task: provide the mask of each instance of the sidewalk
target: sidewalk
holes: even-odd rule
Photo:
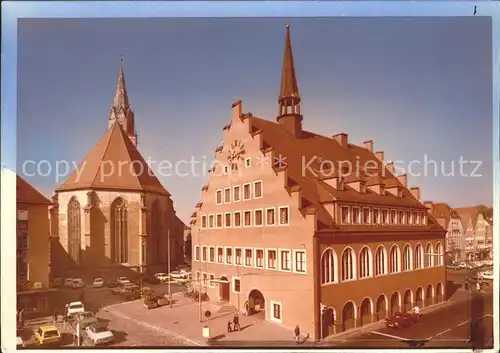
[[[172,295],[174,302],[173,307],[165,306],[149,310],[144,308],[142,300],[113,305],[102,309],[126,320],[132,320],[137,323],[167,335],[189,346],[222,345],[238,345],[244,342],[248,345],[260,345],[264,342],[275,342],[281,345],[287,342],[295,345],[293,332],[276,324],[260,319],[256,316],[246,316],[240,313],[239,318],[242,331],[227,333],[227,323],[233,319],[236,309],[229,305],[218,305],[207,302],[202,302],[202,313],[209,309],[211,313],[210,319],[203,317],[203,323],[199,321],[200,311],[199,304],[181,293],[176,293]],[[210,331],[210,340],[203,338],[203,327],[208,327]]]

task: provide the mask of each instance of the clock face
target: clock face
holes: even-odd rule
[[[231,144],[229,150],[228,157],[228,161],[232,163],[230,164],[235,164],[242,160],[245,153],[244,146],[242,142],[237,140],[234,140]]]

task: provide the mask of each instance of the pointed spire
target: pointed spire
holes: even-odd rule
[[[122,108],[126,109],[129,108],[128,96],[127,93],[126,89],[124,73],[123,64],[123,55],[121,55],[120,62],[120,67],[117,86],[116,93],[113,102],[113,107],[116,109]]]
[[[300,96],[296,77],[294,64],[292,50],[290,32],[290,25],[286,25],[286,29],[285,48],[283,62],[281,83],[280,98],[290,98],[294,97],[300,99]]]

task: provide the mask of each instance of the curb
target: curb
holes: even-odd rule
[[[177,333],[164,328],[160,327],[141,321],[139,321],[117,311],[108,309],[112,306],[103,308],[103,310],[123,319],[130,320],[138,324],[163,333],[173,338],[186,343],[193,346],[204,346],[199,343]]]

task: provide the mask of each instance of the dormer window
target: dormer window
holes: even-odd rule
[[[410,211],[406,211],[406,220],[407,224],[412,224],[411,216],[411,212]]]
[[[400,211],[398,212],[399,216],[399,224],[403,225],[404,223],[405,225],[405,215],[404,211]]]
[[[360,208],[358,207],[352,207],[352,215],[353,223],[355,224],[359,224],[360,222]]]
[[[391,210],[390,213],[390,224],[397,224],[397,219],[396,214],[397,216],[397,211],[395,210]]]
[[[422,212],[421,221],[422,225],[426,225],[427,223],[427,216],[425,212]],[[483,228],[482,230],[484,230]]]
[[[370,224],[370,208],[363,208],[363,223],[366,224]]]
[[[380,210],[378,208],[374,208],[372,211],[372,222],[375,224],[380,224]]]
[[[420,225],[420,216],[419,212],[414,212],[414,224],[416,225]]]
[[[342,206],[341,209],[341,222],[344,224],[348,224],[350,220],[349,217],[349,207],[347,206]]]
[[[387,209],[383,209],[382,212],[382,219],[381,223],[384,224],[389,224],[389,214]]]

